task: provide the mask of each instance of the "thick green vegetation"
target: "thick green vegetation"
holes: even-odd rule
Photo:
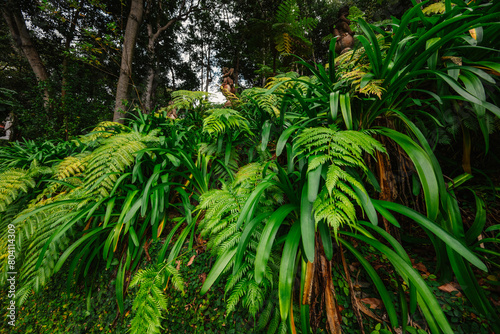
[[[305,333],[369,330],[379,333],[428,331],[434,333],[481,331],[500,332],[499,309],[487,287],[494,285],[500,267],[499,228],[487,215],[497,209],[498,170],[490,171],[486,162],[498,160],[498,148],[489,143],[499,124],[499,3],[446,1],[442,5],[442,14],[432,15],[419,4],[391,23],[389,32],[359,19],[359,46],[337,57],[334,53],[335,38],[330,43],[328,64],[311,64],[297,57],[296,67],[310,76],[291,72],[270,78],[265,87],[250,88],[231,100],[229,109],[209,104],[205,92],[177,91],[170,106],[147,115],[140,112],[126,125],[104,121],[88,135],[64,142],[16,143],[0,150],[0,209],[1,281],[5,286],[9,271],[8,230],[14,227],[18,309],[29,304],[55,276],[66,279],[69,291],[85,286],[88,317],[93,311],[91,300],[102,286],[104,269],[112,280],[118,315],[127,315],[119,323],[134,333],[160,333],[162,327],[172,332],[189,331],[169,312],[177,300],[184,306],[187,296],[224,294],[225,321],[217,311],[188,326],[198,332],[238,331],[240,320],[255,331]],[[438,287],[459,287],[461,296],[443,297]],[[197,257],[210,258],[209,263],[192,265],[204,272],[194,274],[187,269]],[[369,297],[357,293],[359,276],[367,283]],[[204,297],[212,310],[219,308],[220,297]],[[380,313],[369,309],[363,302],[371,305],[380,300]],[[428,254],[423,259],[415,251],[424,248]],[[226,322],[233,314],[239,314],[233,323]],[[486,164],[478,170],[479,158]],[[467,301],[459,307],[458,297]]]

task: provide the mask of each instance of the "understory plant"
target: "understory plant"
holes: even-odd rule
[[[245,202],[226,202],[239,194],[233,191],[238,182],[223,187],[220,193],[203,199],[200,208],[208,212],[201,225],[202,231],[215,238],[217,244],[211,244],[218,257],[202,292],[223,273],[232,270],[233,277],[241,277],[239,269],[249,267],[244,282],[255,281],[266,294],[271,280],[263,281],[272,251],[281,252],[278,290],[281,319],[294,333],[293,301],[301,307],[300,327],[304,333],[318,327],[309,321],[316,318],[315,298],[324,300],[328,331],[340,333],[340,322],[332,290],[330,259],[343,260],[343,250],[350,252],[361,264],[376,287],[385,306],[391,328],[406,328],[408,315],[415,314],[418,305],[432,333],[453,332],[431,291],[415,269],[399,238],[409,220],[421,227],[431,241],[437,257],[436,271],[444,282],[455,278],[474,307],[487,318],[495,332],[499,327],[496,311],[480,286],[471,265],[486,272],[487,267],[478,256],[485,257],[467,245],[481,234],[481,217],[469,232],[465,230],[452,182],[446,184],[441,166],[418,121],[424,117],[434,128],[424,132],[441,131],[443,114],[459,110],[475,117],[488,151],[489,131],[492,119],[500,115],[495,93],[498,89],[496,78],[498,45],[491,45],[499,30],[493,18],[498,10],[498,4],[488,2],[468,4],[446,1],[444,14],[428,17],[424,16],[421,3],[409,11],[400,20],[394,19],[388,33],[359,19],[364,35],[358,37],[361,47],[335,58],[331,42],[329,68],[298,61],[313,73],[313,77],[303,77],[290,73],[273,78],[265,88],[253,88],[241,94],[248,101],[241,112],[260,117],[261,149],[269,151],[270,158],[257,162],[262,166],[261,179],[248,194]],[[354,246],[354,241],[366,243],[386,256],[398,274],[398,310],[380,276]],[[286,201],[271,208],[258,201],[267,199],[269,187],[278,187]],[[244,283],[237,289],[228,283],[229,300],[245,297]],[[361,140],[368,134],[378,139],[377,144],[354,144],[348,140]],[[398,198],[397,194],[410,192],[418,195],[412,202]],[[311,293],[319,283],[324,294],[321,298]],[[404,171],[408,176],[395,179],[394,170]],[[464,142],[464,158],[470,151],[470,142]],[[470,161],[464,160],[464,172],[470,171]],[[344,146],[336,147],[336,135]],[[457,182],[468,174],[456,175]],[[491,248],[487,251],[494,257],[496,253]],[[376,226],[383,221],[383,228]]]

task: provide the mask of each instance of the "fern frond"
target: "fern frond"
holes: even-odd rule
[[[264,88],[253,87],[255,88],[248,89],[242,92],[242,97],[248,99],[254,100],[261,110],[270,115],[275,117],[279,117],[280,113],[279,105],[281,104],[281,100],[282,98],[275,94],[265,94],[268,90]]]
[[[203,120],[203,131],[207,133],[212,136],[219,136],[223,134],[227,131],[239,131],[245,133],[249,135],[253,135],[250,129],[249,122],[235,110],[227,108],[223,109],[211,109],[206,112],[211,114]]]
[[[84,172],[86,163],[85,157],[89,155],[89,153],[87,153],[77,156],[70,156],[64,159],[58,164],[56,168],[55,179],[59,180],[63,180],[80,174]]]
[[[263,310],[260,314],[259,319],[257,325],[257,329],[259,330],[263,330],[269,322],[271,319],[272,314],[273,316],[273,311],[275,310],[275,306],[273,302],[269,300]],[[279,316],[279,311],[278,314]]]
[[[27,193],[30,188],[34,188],[36,184],[34,179],[30,175],[30,171],[21,169],[10,169],[0,173],[0,212],[6,211],[9,204],[16,200],[21,192]]]
[[[249,310],[250,314],[254,317],[264,304],[265,298],[265,290],[258,284],[254,280],[250,280],[247,285],[245,294],[243,298],[243,305]]]
[[[243,278],[235,285],[230,294],[228,299],[226,300],[227,310],[227,315],[231,314],[235,309],[238,303],[245,294],[246,294],[247,288],[249,284],[249,280],[245,278]]]
[[[159,142],[159,138],[154,134],[145,135],[135,132],[119,134],[109,138],[104,141],[102,146],[96,149],[88,158],[88,164],[85,177],[84,186],[88,191],[92,191],[101,196],[105,196],[109,195],[109,191],[114,185],[120,174],[124,172],[135,160],[136,152],[145,148],[151,143]]]
[[[130,132],[131,130],[130,128],[120,123],[107,121],[103,121],[96,126],[89,134],[80,137],[76,140],[72,140],[78,147],[82,144],[86,144],[94,142],[103,139],[108,138],[119,133]]]
[[[436,14],[440,14],[444,13],[446,9],[445,2],[443,1],[435,3],[434,3],[422,9],[422,12],[427,15],[430,16]],[[451,5],[454,6],[454,4]]]
[[[164,291],[169,278],[171,278],[174,287],[184,293],[184,282],[179,272],[174,266],[169,263],[164,263],[140,270],[135,274],[130,284],[130,288],[139,285],[139,289],[133,303],[132,309],[136,312],[131,320],[130,333],[144,333],[149,334],[160,333],[161,327],[162,312],[167,309],[167,298]]]
[[[201,91],[195,91],[179,90],[172,93],[173,101],[172,99],[172,104],[169,105],[167,109],[169,111],[175,109],[182,109],[186,110],[190,109],[194,109],[197,105],[205,103],[206,98],[210,95],[210,93]]]

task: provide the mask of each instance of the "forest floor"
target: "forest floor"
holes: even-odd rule
[[[66,278],[63,274],[57,274],[40,293],[30,298],[18,311],[15,328],[8,327],[5,320],[0,327],[0,333],[73,333],[126,333],[133,313],[132,304],[136,289],[130,289],[125,299],[125,315],[118,315],[114,283],[114,267],[108,270],[102,269],[101,274],[96,280],[91,295],[85,295],[84,285],[67,289]],[[165,333],[266,333],[257,329],[258,317],[254,320],[241,305],[227,318],[224,297],[224,282],[218,282],[204,295],[200,295],[199,291],[214,261],[204,243],[199,243],[190,251],[185,251],[176,262],[185,282],[186,288],[185,295],[171,288],[167,290],[168,305],[162,324]],[[455,282],[440,283],[432,272],[436,261],[432,254],[432,248],[424,246],[413,247],[408,243],[406,249],[412,259],[413,265],[428,283],[448,318],[455,333],[490,333],[487,321],[476,313],[468,301],[463,297],[460,286]],[[379,325],[379,321],[387,319],[381,301],[376,294],[369,278],[363,276],[358,263],[347,257],[348,265],[356,294],[359,299],[372,314],[362,314],[365,333],[378,334],[380,328],[388,328],[383,324]],[[344,272],[341,266],[333,265],[334,283],[342,317],[343,333],[361,333],[359,325],[353,311]],[[489,298],[495,304],[500,315],[500,269],[484,273],[476,272]],[[393,270],[385,256],[378,254],[374,250],[368,259],[381,276],[386,279],[386,284],[395,284]],[[418,310],[411,318],[409,333],[427,333],[421,314]],[[150,250],[153,260],[161,245],[161,241],[151,245]],[[325,323],[325,319],[321,319],[317,333],[327,333],[321,328]],[[3,307],[7,296],[0,293],[0,302]],[[149,265],[143,262],[142,267]],[[362,245],[356,247],[368,247]]]

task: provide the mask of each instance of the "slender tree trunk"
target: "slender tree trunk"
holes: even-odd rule
[[[0,9],[10,31],[12,37],[18,49],[20,49],[28,61],[34,73],[39,84],[48,80],[49,76],[41,59],[31,40],[25,21],[22,14],[15,1],[2,2]],[[49,92],[48,87],[44,87],[44,104],[47,109],[49,100]]]
[[[132,0],[130,12],[125,30],[120,71],[117,87],[115,104],[113,121],[123,123],[123,118],[125,115],[125,106],[124,101],[128,100],[129,84],[131,80],[133,56],[138,33],[142,21],[144,9],[144,0]]]
[[[205,90],[207,93],[209,89],[209,84],[211,80],[210,79],[210,69],[211,65],[210,64],[210,52],[211,52],[210,48],[210,44],[208,44],[207,57],[206,77]]]
[[[154,84],[155,78],[155,72],[154,65],[150,65],[148,70],[148,74],[147,74],[145,91],[144,91],[142,99],[143,100],[143,104],[146,113],[150,113],[153,107]]]
[[[150,113],[152,109],[153,102],[155,74],[156,74],[156,64],[155,43],[155,39],[152,32],[153,31],[152,24],[148,22],[147,27],[149,37],[148,46],[148,62],[149,60],[148,73],[146,79],[145,89],[142,97],[143,103],[144,108],[146,113]]]

